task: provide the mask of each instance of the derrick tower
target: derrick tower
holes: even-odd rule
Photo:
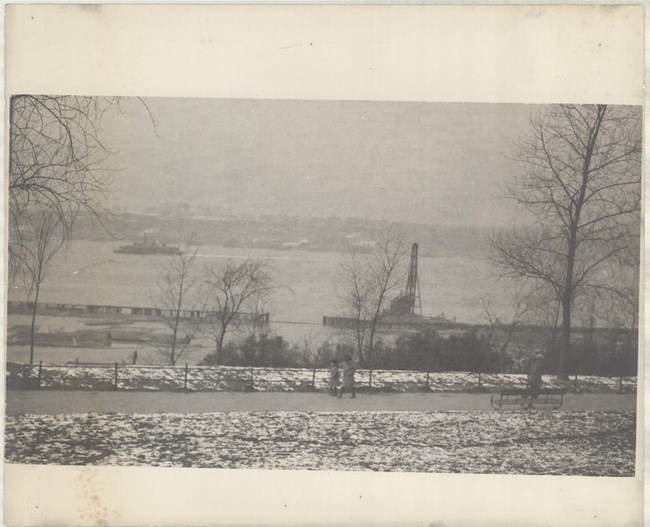
[[[413,243],[411,251],[411,255],[406,287],[404,296],[408,299],[408,307],[410,315],[415,315],[417,307],[418,313],[416,314],[422,315],[422,310],[418,272],[418,243]]]

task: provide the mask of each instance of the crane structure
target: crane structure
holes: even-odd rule
[[[422,306],[421,302],[419,281],[418,274],[418,243],[413,243],[411,251],[411,255],[406,288],[405,295],[408,299],[409,311],[411,315],[415,315],[417,307],[420,317],[422,314]]]
[[[411,253],[405,289],[400,291],[399,295],[392,299],[388,308],[378,322],[379,327],[386,331],[399,332],[404,329],[410,329],[421,330],[425,327],[432,328],[450,328],[456,326],[456,319],[447,319],[443,313],[434,317],[423,317],[418,270],[418,243],[412,243]],[[359,319],[348,317],[335,317],[323,316],[323,325],[351,329],[359,328]],[[368,324],[369,320],[363,320],[363,324]]]
[[[400,316],[422,316],[422,306],[421,302],[419,281],[418,274],[418,243],[413,243],[411,250],[411,254],[407,278],[406,288],[400,295],[391,302],[390,311],[394,314]]]

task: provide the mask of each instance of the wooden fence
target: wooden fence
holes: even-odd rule
[[[7,389],[107,390],[186,391],[307,391],[328,390],[328,370],[311,368],[228,367],[166,366],[131,365],[120,363],[72,363],[64,365],[45,364],[41,361],[36,365],[7,362]],[[359,391],[403,392],[407,391],[494,392],[504,388],[525,387],[526,375],[506,375],[471,372],[451,372],[429,373],[411,371],[371,370],[358,370],[355,386]],[[574,375],[569,382],[563,382],[562,387],[575,393],[586,391],[617,393],[628,393],[636,390],[636,377],[599,377]],[[548,377],[545,384],[550,386],[557,383]],[[594,390],[594,384],[601,386]]]

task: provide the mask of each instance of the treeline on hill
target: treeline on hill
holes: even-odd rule
[[[524,354],[520,348],[507,356],[505,363],[502,356],[493,346],[489,337],[474,332],[442,338],[433,331],[402,335],[391,342],[380,340],[376,343],[375,355],[369,364],[357,366],[375,369],[406,370],[430,372],[465,371],[488,373],[526,373],[531,353],[528,349]],[[355,357],[354,346],[344,341],[336,343],[326,342],[314,347],[304,345],[290,344],[281,337],[262,334],[261,336],[250,336],[240,342],[232,342],[225,344],[219,364],[231,366],[317,368],[326,368],[332,358],[341,360],[348,355]],[[585,338],[580,334],[569,358],[570,374],[612,376],[617,375],[637,376],[637,357],[636,334],[617,330],[606,330],[604,339]],[[549,347],[545,352],[546,373],[553,373],[557,358],[556,348]],[[215,354],[211,353],[202,360],[201,365],[216,365]]]

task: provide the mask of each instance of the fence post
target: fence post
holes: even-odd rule
[[[578,374],[576,373],[574,377],[574,393],[577,393],[578,389]]]
[[[623,392],[623,377],[621,374],[619,377],[619,394],[622,394]]]
[[[40,390],[41,386],[42,370],[42,360],[39,361],[38,376],[38,387]]]
[[[188,370],[188,364],[187,362],[185,366],[184,379],[184,390],[187,391]]]
[[[478,391],[480,392],[482,389],[482,382],[481,371],[479,371],[478,374]]]
[[[426,378],[426,385],[427,387],[430,386],[430,373],[427,369]]]
[[[114,380],[115,390],[119,389],[118,388],[118,363],[116,360],[114,368]]]
[[[254,385],[254,368],[252,365],[250,368],[250,386],[251,390],[253,389]]]
[[[369,371],[369,388],[372,389],[372,380],[373,372],[372,367]]]

